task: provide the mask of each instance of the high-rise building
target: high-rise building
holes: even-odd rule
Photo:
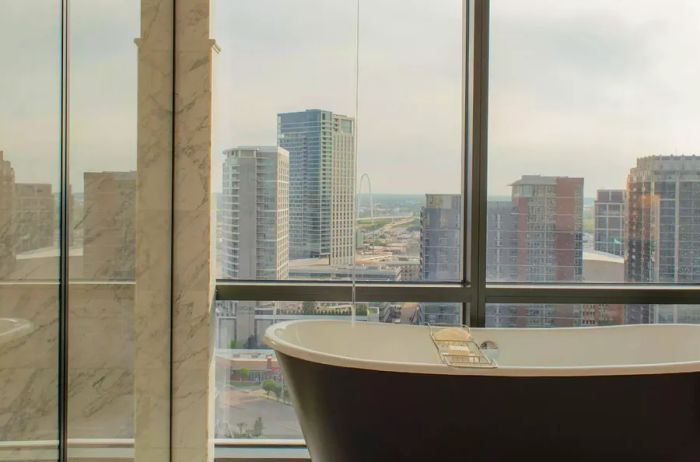
[[[243,279],[288,279],[289,240],[289,155],[286,150],[276,147],[252,146],[254,147],[238,147],[224,152],[222,211],[223,223],[222,235],[223,241],[223,273],[225,277]]]
[[[278,114],[278,145],[289,152],[290,164],[289,186],[290,190],[290,258],[296,259],[309,258],[327,258],[331,265],[353,263],[354,187],[356,177],[355,160],[355,119],[327,111],[315,110]]]
[[[50,184],[37,184],[17,183],[15,190],[15,206],[17,246],[17,251],[21,252],[53,246],[54,242],[56,225],[55,218],[57,205]]]
[[[553,177],[526,175],[512,184],[512,202],[489,202],[487,232],[487,277],[492,280],[527,282],[564,282],[581,281],[583,274],[583,247],[582,243],[583,225],[583,178]],[[582,324],[586,314],[581,305],[573,304],[562,305],[544,304],[492,304],[488,306],[486,324],[490,327],[538,327],[577,326]]]
[[[700,201],[700,156],[651,156],[637,159],[636,166],[630,170],[627,180],[627,205],[625,277],[628,282],[696,283],[700,280]],[[628,305],[625,314],[625,323],[680,322],[698,322],[696,310],[670,305]]]
[[[616,190],[602,189],[597,191],[597,195],[594,207],[594,250],[604,252],[620,256],[624,256],[624,248],[625,208],[626,190]]]
[[[462,241],[461,194],[427,194],[426,199],[426,204],[421,211],[421,232],[420,253],[421,279],[428,281],[454,281],[460,279],[461,245]]]
[[[461,277],[462,219],[461,194],[426,194],[426,206],[421,209],[420,272],[421,279],[425,281],[458,281]],[[414,318],[414,322],[418,323],[443,324],[460,324],[460,305],[453,303],[421,303]]]
[[[222,272],[224,277],[256,280],[263,279],[282,280],[289,277],[289,154],[284,148],[261,146],[246,146],[226,150],[223,171],[223,193],[221,198],[222,236]],[[229,348],[233,344],[238,347],[258,347],[256,324],[256,313],[267,308],[254,301],[240,302],[223,302],[219,304],[218,337],[217,343],[220,348]]]
[[[15,269],[16,255],[16,240],[15,225],[14,221],[15,217],[15,177],[14,170],[10,162],[4,159],[4,153],[0,150],[0,278],[6,277]]]
[[[631,282],[690,283],[700,281],[700,156],[651,156],[638,159],[635,167],[631,169],[627,181],[628,210],[627,215],[627,237],[626,279]]]
[[[583,272],[582,256],[583,248],[583,178],[556,177],[533,175],[526,175],[512,184],[512,198],[517,226],[517,250],[518,281],[527,282],[566,282],[581,281]]]
[[[84,232],[83,247],[83,278],[93,280],[133,280],[135,275],[135,230],[136,210],[135,206],[136,186],[136,172],[84,172],[84,193],[83,228]]]
[[[515,210],[512,201],[488,201],[487,208],[487,250],[486,275],[488,281],[497,282],[515,282],[518,276],[517,268],[518,246],[517,224]]]

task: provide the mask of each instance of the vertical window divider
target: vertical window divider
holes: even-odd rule
[[[57,398],[58,410],[58,462],[68,462],[67,438],[68,434],[68,417],[67,413],[68,397],[68,323],[69,244],[70,220],[68,203],[70,203],[69,152],[69,0],[61,0],[61,9],[60,88],[60,175],[59,226],[59,288],[58,299],[59,303],[58,324],[58,394]]]
[[[470,193],[471,217],[471,280],[473,288],[470,315],[470,325],[484,328],[486,319],[486,287],[487,179],[488,115],[489,40],[489,18],[490,0],[474,0],[473,43],[473,56],[466,55],[471,59],[473,67],[473,98],[471,102],[472,114],[472,136],[469,141],[471,150],[470,162],[472,183]]]

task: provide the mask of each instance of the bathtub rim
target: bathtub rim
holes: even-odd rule
[[[583,366],[499,366],[495,368],[461,368],[451,367],[441,363],[399,362],[366,359],[321,352],[286,341],[275,334],[275,330],[282,329],[294,324],[316,324],[321,323],[350,324],[351,320],[290,320],[274,324],[265,330],[264,343],[277,352],[296,358],[325,365],[346,368],[397,373],[436,375],[454,375],[520,377],[561,377],[645,375],[691,373],[700,372],[700,359],[696,361],[618,365]],[[517,330],[530,332],[560,330],[609,329],[613,330],[634,328],[640,325],[619,325],[615,326],[536,328],[473,328],[473,330],[513,331]],[[700,324],[679,324],[657,325],[661,327],[684,326],[700,329]],[[383,323],[369,323],[376,325],[389,326]],[[424,328],[427,326],[403,326],[407,327]]]

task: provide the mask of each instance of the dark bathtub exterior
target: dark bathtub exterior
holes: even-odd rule
[[[277,352],[295,400],[295,405],[313,462],[435,462],[546,461],[569,462],[629,461],[700,462],[700,373],[620,376],[566,377],[509,377],[412,374],[337,367],[302,360]]]

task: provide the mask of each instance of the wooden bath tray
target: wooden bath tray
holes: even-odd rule
[[[429,325],[431,338],[437,349],[441,359],[445,364],[451,367],[468,368],[497,368],[496,364],[492,359],[488,357],[473,339],[468,326],[443,327],[438,327]]]

